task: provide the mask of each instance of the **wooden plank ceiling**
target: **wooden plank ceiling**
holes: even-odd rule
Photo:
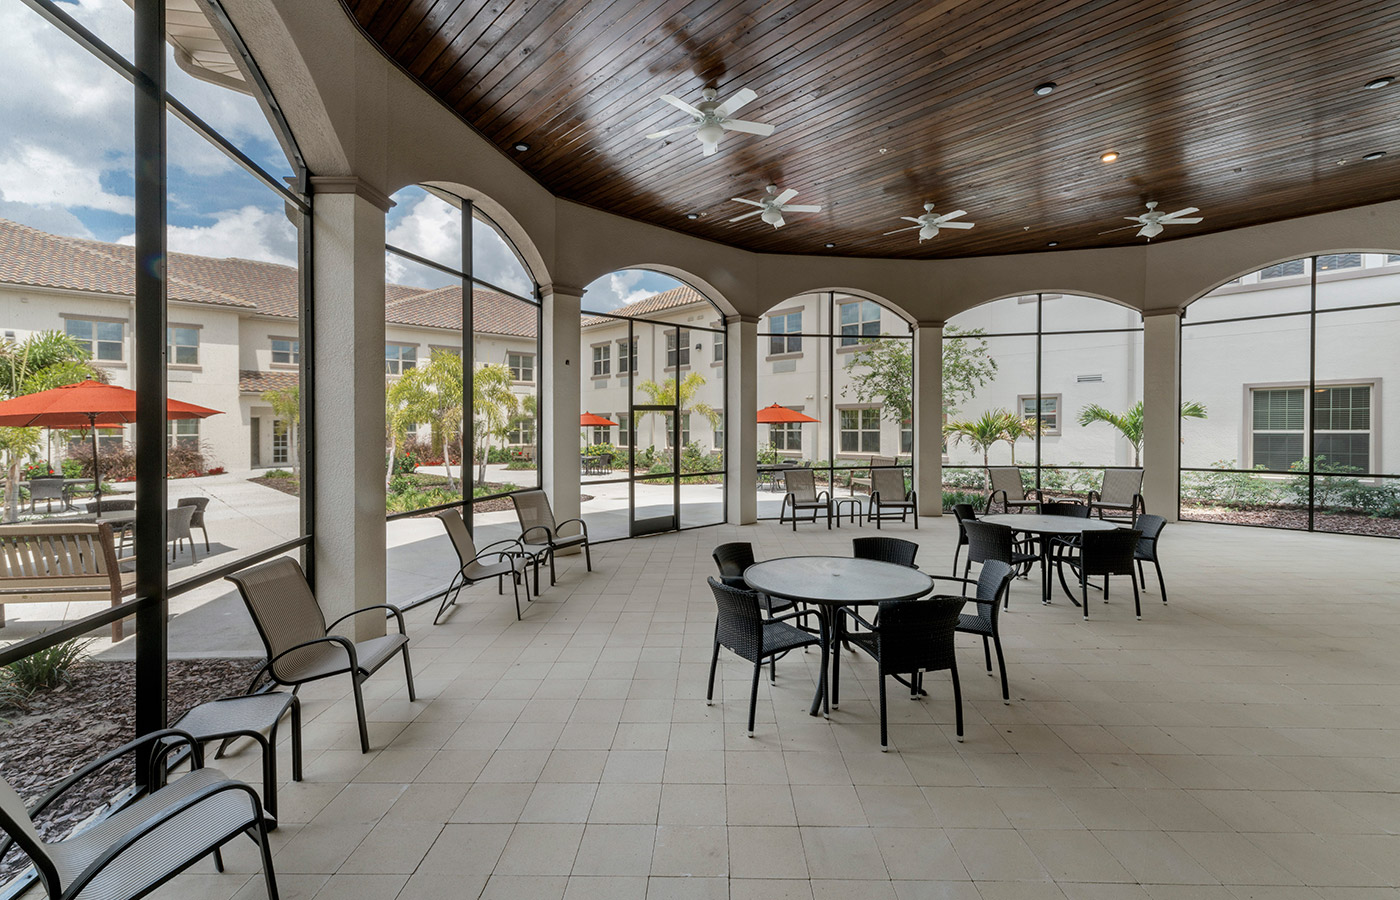
[[[1142,243],[1132,228],[1101,236],[1156,199],[1164,211],[1199,206],[1204,223],[1170,227],[1159,241],[1400,197],[1400,82],[1374,91],[1362,87],[1377,76],[1400,75],[1400,4],[1333,0],[537,0],[343,0],[350,14],[382,51],[557,195],[602,209],[755,251],[909,258],[964,256]],[[746,86],[759,94],[738,116],[777,126],[769,138],[729,132],[715,155],[704,158],[693,132],[651,141],[644,134],[686,123],[687,116],[656,98],[666,92],[696,104],[707,85],[726,96]],[[760,196],[769,182],[801,191],[795,202],[823,204],[821,214],[791,214],[778,230],[757,220],[726,222],[747,209],[728,198]],[[928,200],[942,213],[963,207],[977,227],[918,242],[916,231],[885,238]],[[1032,90],[1045,81],[1059,85],[1048,97]],[[1121,155],[1110,165],[1099,160],[1109,150]]]

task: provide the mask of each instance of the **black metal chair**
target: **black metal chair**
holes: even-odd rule
[[[717,546],[711,553],[719,571],[720,580],[725,585],[743,590],[751,590],[743,577],[743,571],[756,562],[751,542],[730,542]],[[793,601],[780,598],[773,598],[760,592],[763,607],[770,616],[795,608]]]
[[[918,530],[918,500],[916,491],[905,489],[904,468],[872,468],[870,472],[871,478],[871,489],[867,519],[875,522],[878,531],[883,520],[897,519],[903,523],[912,512],[914,528]]]
[[[1057,561],[1057,568],[1063,585],[1063,565],[1069,565],[1078,577],[1081,595],[1083,618],[1088,620],[1088,578],[1103,577],[1103,594],[1105,604],[1109,601],[1109,577],[1116,575],[1127,575],[1132,583],[1136,618],[1141,619],[1140,597],[1135,566],[1135,553],[1141,531],[1120,528],[1109,531],[1087,531],[1082,534],[1075,556],[1063,555]]]
[[[204,757],[200,742],[184,731],[169,729],[149,733],[114,750],[68,776],[28,809],[9,783],[0,778],[0,826],[8,836],[0,847],[1,857],[16,843],[33,864],[48,899],[92,898],[103,900],[132,900],[145,896],[212,852],[217,870],[224,871],[219,848],[240,834],[248,834],[259,846],[268,900],[277,900],[278,894],[262,805],[254,788],[203,765]],[[43,840],[32,820],[72,787],[146,745],[151,745],[150,793],[75,834],[54,842]],[[191,771],[164,785],[164,775],[167,755],[180,746],[188,747]]]
[[[954,642],[954,634],[965,600],[960,597],[936,596],[925,599],[885,601],[878,604],[877,622],[868,622],[850,608],[842,607],[836,619],[836,641],[848,641],[876,659],[878,671],[882,752],[888,749],[886,688],[885,679],[890,675],[910,688],[912,699],[927,695],[922,686],[924,672],[950,670],[956,709],[956,733],[959,741],[963,740],[963,718]],[[832,705],[839,703],[840,657],[838,653],[833,656],[832,677]],[[847,631],[847,620],[870,630],[866,631]],[[909,674],[907,682],[901,675]]]
[[[478,552],[459,512],[455,508],[438,512],[436,516],[442,522],[459,560],[459,567],[443,596],[442,603],[433,621],[436,625],[449,607],[455,604],[462,589],[482,581],[498,580],[498,594],[503,595],[503,581],[508,574],[512,579],[517,620],[521,621],[520,600],[520,585],[524,582],[527,605],[531,600],[528,575],[528,556],[519,541],[510,539],[495,542]]]
[[[210,501],[210,497],[189,497],[180,499],[177,503],[177,507],[193,506],[195,510],[190,519],[189,526],[192,530],[196,528],[202,531],[206,544],[206,552],[211,552],[211,547],[205,521],[205,512]]]
[[[825,512],[829,531],[832,525],[832,500],[829,490],[816,491],[814,472],[809,468],[794,468],[781,471],[786,492],[780,510],[780,524],[785,524],[790,510],[793,532],[797,530],[797,516],[799,511],[810,511],[812,515],[811,521],[815,523],[819,514]]]
[[[1164,518],[1156,515],[1142,514],[1137,517],[1136,526],[1142,533],[1135,551],[1139,581],[1142,588],[1146,587],[1143,562],[1151,562],[1155,567],[1163,604],[1167,603],[1167,595],[1163,574],[1158,556],[1160,536],[1167,522]]]
[[[953,512],[958,524],[959,531],[952,571],[955,577],[958,571],[958,563],[962,548],[968,546],[968,538],[962,523],[969,521],[977,521],[977,516],[973,504],[961,503],[953,506]]]
[[[853,558],[881,561],[916,569],[915,559],[920,545],[913,542],[896,538],[876,537],[853,538]]]
[[[811,610],[801,610],[770,618],[764,617],[761,610],[762,601],[758,592],[729,586],[709,577],[708,582],[717,603],[717,615],[714,643],[707,690],[706,705],[712,705],[719,650],[723,646],[754,665],[748,717],[748,737],[754,735],[758,683],[764,661],[797,648],[821,644],[819,637],[786,622],[816,613]],[[770,666],[770,682],[776,680],[776,666]]]
[[[587,525],[580,517],[556,523],[548,497],[543,490],[529,490],[511,494],[521,531],[519,542],[533,561],[535,576],[535,596],[540,596],[539,563],[543,558],[548,560],[551,586],[557,583],[555,573],[555,556],[558,550],[580,545],[585,555],[587,571],[591,572],[591,553]],[[570,526],[568,533],[564,532],[565,526]]]
[[[989,561],[1003,562],[1016,570],[1024,570],[1039,559],[1037,555],[1019,547],[1025,547],[1015,542],[1013,530],[1008,526],[980,521],[963,521],[962,525],[968,538],[968,554],[962,577],[965,581],[963,591],[964,595],[972,563],[984,564]],[[1003,602],[1009,609],[1009,590]]]
[[[989,561],[983,564],[976,583],[976,592],[974,600],[977,605],[976,613],[961,613],[955,631],[982,636],[988,676],[993,675],[990,644],[995,644],[1004,703],[1009,704],[1009,687],[999,631],[999,606],[1014,577],[1014,571],[1008,564],[998,561]]]

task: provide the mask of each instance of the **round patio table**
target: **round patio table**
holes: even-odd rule
[[[814,717],[821,710],[829,714],[828,668],[831,650],[831,617],[843,606],[873,605],[886,600],[902,600],[920,597],[931,592],[934,586],[933,578],[915,569],[875,560],[822,556],[781,558],[757,563],[744,570],[743,578],[752,589],[771,596],[807,604],[813,607],[819,622],[822,657],[818,687],[809,712]]]
[[[1038,536],[1040,563],[1042,582],[1042,603],[1051,603],[1051,589],[1049,577],[1051,537],[1080,535],[1087,531],[1111,531],[1121,527],[1115,523],[1097,519],[1068,516],[1036,514],[995,514],[981,517],[979,521],[1002,525]],[[1080,606],[1079,600],[1066,588],[1066,592],[1075,606]]]

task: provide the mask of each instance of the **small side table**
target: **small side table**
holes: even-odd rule
[[[843,514],[849,516],[849,521],[853,524],[858,525],[863,514],[860,495],[833,499],[836,526],[840,527]]]
[[[219,699],[199,704],[188,711],[172,727],[186,731],[202,742],[218,740],[228,741],[240,737],[249,737],[261,746],[263,757],[263,803],[268,814],[273,820],[268,829],[275,830],[277,810],[276,789],[276,738],[278,725],[287,712],[291,712],[293,781],[302,780],[301,718],[299,698],[292,693],[268,692]]]

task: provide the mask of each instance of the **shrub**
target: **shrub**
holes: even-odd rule
[[[942,494],[942,507],[945,512],[951,512],[954,506],[963,502],[979,508],[985,501],[985,497],[978,493],[959,490],[944,490]]]
[[[105,445],[100,447],[101,474],[104,481],[129,481],[134,479],[136,469],[134,448],[126,443],[115,446]],[[203,446],[188,446],[176,445],[168,449],[167,467],[169,478],[193,477],[207,472],[206,452]],[[93,478],[92,451],[90,443],[83,442],[71,446],[64,467],[65,477]],[[70,463],[76,464],[76,470]],[[70,471],[77,473],[69,475]]]
[[[31,479],[37,477],[43,477],[52,476],[56,474],[53,469],[46,461],[41,460],[38,460],[25,464],[21,468],[21,477],[25,479]]]
[[[70,458],[65,458],[61,463],[61,470],[64,477],[75,479],[82,477],[82,465],[78,460]]]
[[[167,477],[174,478],[195,477],[204,473],[207,469],[203,446],[192,446],[176,445],[169,448],[167,452]]]
[[[84,658],[85,651],[90,641],[86,640],[71,639],[30,655],[7,666],[8,677],[16,688],[27,693],[42,689],[51,689],[68,682],[72,671]]]
[[[1249,472],[1231,472],[1223,470],[1235,467],[1235,460],[1220,460],[1212,463],[1212,468],[1223,471],[1182,473],[1182,496],[1184,500],[1237,508],[1273,504],[1279,501],[1279,485]]]
[[[582,454],[592,456],[606,454],[617,454],[616,449],[612,443],[602,443],[589,445],[582,450]]]
[[[226,470],[223,466],[215,466],[209,468],[206,473],[209,475],[220,475],[225,474]]]
[[[986,489],[986,473],[984,469],[977,468],[971,469],[960,469],[944,468],[942,480],[945,486],[963,489]]]
[[[273,479],[288,479],[294,477],[292,472],[282,469],[273,469],[264,473],[262,477]]]
[[[771,443],[764,446],[757,451],[757,464],[764,465],[770,466],[779,464],[781,461],[781,456],[778,450]]]
[[[681,459],[681,468],[684,473],[705,473],[719,470],[723,468],[722,459],[705,451],[698,442],[691,442],[686,444],[682,450]]]

